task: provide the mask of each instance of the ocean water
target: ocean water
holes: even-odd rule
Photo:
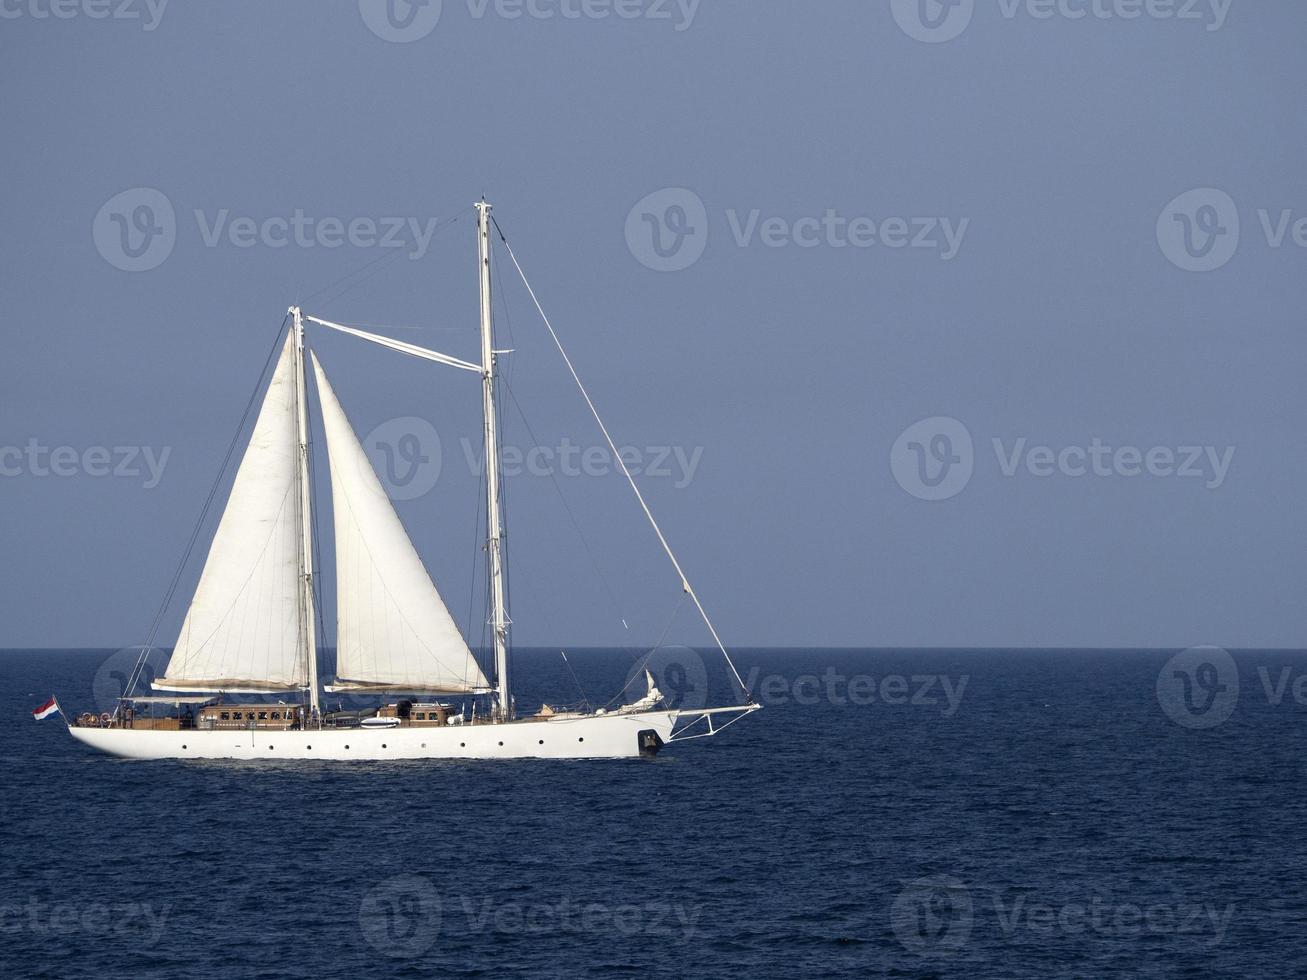
[[[35,725],[28,713],[54,691],[69,711],[94,707],[115,667],[108,651],[0,652],[0,975],[7,977],[423,977],[557,976],[798,977],[1303,976],[1307,971],[1307,791],[1304,780],[1307,658],[1290,652],[1150,651],[951,651],[762,650],[738,655],[767,707],[713,738],[668,745],[655,760],[558,763],[271,764],[127,762],[94,755],[71,740],[56,717]],[[557,653],[524,650],[516,662],[521,690],[561,701],[575,689]],[[587,651],[569,656],[583,689],[613,694],[631,662],[617,652]],[[695,698],[696,678],[723,683],[707,655],[662,681]]]

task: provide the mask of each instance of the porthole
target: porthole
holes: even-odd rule
[[[421,748],[425,749],[427,747],[426,744],[427,743],[421,743]]]
[[[306,748],[307,750],[311,750],[312,748],[312,746],[311,745],[307,745]]]
[[[349,749],[349,745],[347,744],[343,747],[347,750]]]
[[[540,740],[539,740],[538,744],[542,745],[544,744],[544,740],[542,739]]]
[[[466,747],[466,743],[465,742],[461,742],[460,744],[460,748],[464,748]]]
[[[584,738],[582,737],[578,737],[578,742],[583,742],[584,740]]]
[[[380,746],[384,749],[387,748],[387,744],[386,743],[382,743],[382,746]]]
[[[269,750],[274,750],[274,746],[273,745],[269,745]]]
[[[187,749],[187,745],[183,743],[182,748],[183,750]]]
[[[501,748],[504,744],[503,741],[499,741],[498,744]]]

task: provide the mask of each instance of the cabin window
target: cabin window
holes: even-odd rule
[[[415,720],[425,720],[426,716],[424,712],[419,712],[415,714]]]
[[[219,716],[221,720],[230,720],[230,712],[222,711]]]
[[[271,714],[271,718],[274,720],[280,720],[282,714],[278,711],[273,711]]]
[[[265,711],[259,711],[258,714],[258,720],[267,720],[269,714]]]

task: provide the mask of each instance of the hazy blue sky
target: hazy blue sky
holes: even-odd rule
[[[818,3],[507,0],[222,3],[67,0],[5,0],[0,8],[3,358],[0,362],[0,645],[118,645],[141,641],[288,304],[469,358],[477,355],[472,201],[484,191],[619,441],[641,451],[649,497],[728,643],[759,645],[1301,645],[1307,638],[1307,393],[1307,191],[1301,79],[1307,8],[1290,0],[842,0]],[[506,263],[496,313],[529,432],[508,406],[506,443],[555,451],[558,485],[589,539],[601,582],[549,480],[528,466],[508,481],[516,640],[520,643],[652,643],[677,604],[677,585],[633,503],[596,449],[586,465],[567,448],[601,445]],[[475,539],[477,378],[333,336],[311,338],[361,437],[400,468],[418,447],[428,469],[403,483],[399,507],[458,621],[467,621]],[[683,609],[670,639],[703,640]],[[170,644],[184,608],[177,604],[160,638]],[[425,242],[430,219],[460,216]]]

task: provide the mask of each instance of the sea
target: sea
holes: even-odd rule
[[[1304,780],[1307,659],[1300,651],[1190,650],[936,650],[774,649],[737,651],[741,675],[764,707],[711,737],[673,741],[654,758],[565,762],[260,763],[121,761],[95,754],[71,740],[57,716],[35,724],[30,712],[54,693],[66,711],[100,710],[124,675],[124,651],[0,651],[0,977],[288,977],[1262,977],[1307,975],[1307,784]],[[618,693],[638,662],[627,650],[517,650],[514,661],[520,711],[579,699],[600,705]],[[688,708],[732,695],[730,677],[708,651],[676,648],[658,664],[658,685]]]

